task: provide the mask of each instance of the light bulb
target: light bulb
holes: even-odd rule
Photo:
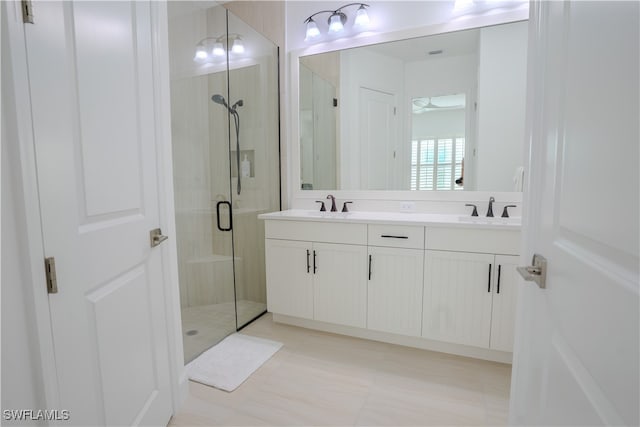
[[[316,23],[313,19],[309,18],[309,20],[307,23],[306,35],[305,40],[309,40],[314,38],[320,35],[320,32]]]
[[[361,5],[357,11],[356,14],[354,25],[358,27],[364,27],[368,26],[370,21],[366,10],[364,5]]]
[[[217,42],[213,45],[212,54],[215,56],[221,56],[225,55],[225,51],[223,46],[221,42]]]
[[[460,12],[465,11],[471,9],[474,5],[474,1],[472,0],[455,0],[454,5],[454,12]]]
[[[231,49],[233,53],[238,54],[244,53],[245,49],[242,41],[238,38],[234,40],[232,45],[232,49]]]
[[[203,44],[198,44],[197,46],[195,55],[194,60],[202,60],[207,59],[208,55],[205,48]]]
[[[343,18],[344,16],[344,21],[346,21],[346,16],[340,12],[335,12],[330,16],[329,21],[329,32],[334,33],[341,32],[344,28],[343,22]]]

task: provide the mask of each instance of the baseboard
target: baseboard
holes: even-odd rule
[[[439,352],[485,360],[508,364],[512,364],[512,353],[438,341],[430,340],[425,338],[405,336],[359,328],[328,323],[278,314],[274,313],[273,318],[274,322],[327,332],[345,335],[382,342]]]
[[[186,369],[184,369],[182,374],[180,377],[178,386],[179,388],[179,396],[178,407],[182,407],[188,396],[189,392],[189,378],[187,374]]]

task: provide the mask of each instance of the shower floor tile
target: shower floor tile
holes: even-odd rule
[[[185,363],[189,362],[236,330],[235,306],[233,302],[228,302],[217,304],[182,308],[182,325]],[[239,322],[245,321],[253,318],[266,310],[266,304],[247,300],[239,300],[237,304]]]

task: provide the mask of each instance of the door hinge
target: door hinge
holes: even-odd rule
[[[23,23],[27,23],[34,24],[34,21],[33,8],[31,0],[21,0],[21,4],[23,19]]]
[[[394,107],[393,110],[393,114],[396,115],[397,113],[397,107]]]
[[[56,274],[55,259],[54,257],[45,258],[45,269],[46,275],[47,289],[48,293],[53,294],[58,293],[57,280]]]

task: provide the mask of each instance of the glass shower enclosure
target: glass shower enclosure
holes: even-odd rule
[[[256,216],[280,209],[279,144],[278,47],[220,5],[210,2],[177,2],[169,2],[169,35],[171,82],[171,114],[176,224],[181,306],[185,362],[189,362],[228,335],[242,328],[266,311],[266,285],[264,255],[264,223]]]

